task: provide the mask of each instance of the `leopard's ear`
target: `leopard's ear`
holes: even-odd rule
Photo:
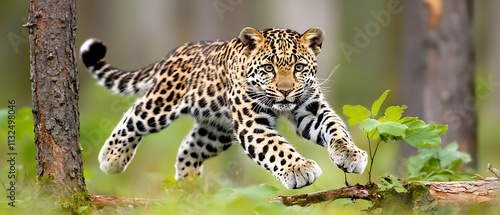
[[[258,48],[259,45],[263,43],[264,39],[263,35],[259,31],[255,29],[250,27],[245,27],[240,33],[239,38],[245,47],[245,54],[248,55],[257,48]]]
[[[324,32],[321,28],[317,27],[308,30],[304,33],[301,36],[300,40],[305,46],[309,48],[317,55],[321,52],[321,48],[324,38]]]

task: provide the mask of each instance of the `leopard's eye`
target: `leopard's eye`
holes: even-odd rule
[[[297,64],[296,64],[294,68],[295,72],[301,72],[304,68],[305,67],[304,64],[299,63]]]
[[[266,64],[263,66],[265,71],[270,73],[274,72],[274,66],[271,64]]]

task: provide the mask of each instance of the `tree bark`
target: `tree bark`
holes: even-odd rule
[[[440,204],[455,204],[466,205],[483,203],[490,202],[498,202],[500,195],[500,181],[483,181],[463,182],[421,182],[424,186],[428,187],[430,196],[431,196]]]
[[[79,140],[78,81],[77,77],[75,49],[76,13],[76,0],[57,1],[41,0],[30,0],[29,11],[29,21],[25,26],[29,28],[31,78],[32,98],[32,105],[35,127],[37,187],[37,206],[52,209],[54,202],[64,210],[74,213],[82,207],[92,205],[91,199],[87,191],[83,174],[81,152]]]
[[[413,113],[427,121],[432,121],[449,125],[447,133],[443,137],[443,143],[447,144],[453,141],[457,141],[461,151],[469,153],[473,161],[467,165],[475,168],[477,164],[477,118],[474,85],[474,71],[475,65],[472,32],[473,2],[469,0],[426,0],[424,1],[405,1],[408,15],[404,16],[409,25],[405,28],[406,43],[404,52],[405,56],[402,80],[403,101],[409,105],[409,113]]]

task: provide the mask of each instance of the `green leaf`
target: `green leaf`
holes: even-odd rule
[[[378,186],[381,191],[385,191],[389,189],[388,188],[385,184],[381,183],[383,184],[379,184]],[[381,179],[384,180],[386,179]]]
[[[397,121],[401,119],[402,114],[407,107],[406,105],[401,105],[403,106],[389,106],[385,111],[385,116],[384,118],[388,121]]]
[[[471,158],[469,154],[465,153],[462,152],[458,150],[459,147],[457,142],[453,142],[448,144],[445,148],[439,150],[439,157],[441,165],[444,168],[448,168],[454,170],[458,170],[458,169],[462,163],[470,162]]]
[[[88,206],[82,206],[78,208],[77,211],[78,214],[84,214],[82,213],[88,209]]]
[[[386,178],[381,178],[381,180],[380,178],[381,184],[378,185],[378,186],[381,191],[385,191],[390,189],[391,187],[392,189],[392,184],[389,183]]]
[[[374,101],[371,108],[371,112],[374,117],[377,115],[382,104],[385,100],[387,96],[390,91],[391,90],[386,90],[378,99]]]
[[[405,125],[411,130],[420,128],[426,125],[427,124],[423,121],[418,119],[418,117],[405,117],[401,119],[398,122]]]
[[[373,130],[366,135],[371,139],[377,140],[381,140],[381,138],[380,134],[377,129],[375,129]]]
[[[439,147],[441,144],[441,136],[445,133],[447,129],[446,125],[432,123],[425,125],[421,125],[421,123],[416,122],[411,125],[415,128],[410,130],[406,133],[406,137],[404,137],[404,141],[416,148],[433,147]]]
[[[367,119],[359,123],[359,128],[366,134],[370,132],[382,123],[377,120],[373,119]]]
[[[377,128],[380,134],[383,135],[389,135],[394,139],[400,139],[405,137],[405,133],[408,128],[406,125],[396,122],[384,122],[377,126]]]
[[[359,123],[367,119],[371,116],[371,112],[366,108],[364,106],[358,105],[355,106],[351,105],[344,105],[343,108],[343,113],[350,118],[348,120],[349,125],[354,125]]]
[[[390,176],[382,178],[379,180],[383,183],[379,184],[378,185],[380,190],[382,191],[386,191],[392,189],[393,189],[398,193],[406,193],[407,191],[397,177],[393,175],[388,175]]]
[[[467,175],[460,171],[460,165],[465,162],[470,162],[470,157],[468,154],[458,151],[458,144],[454,141],[443,148],[424,148],[419,150],[419,154],[413,156],[409,158],[408,167],[407,166],[408,171],[406,177],[409,180],[440,181],[464,180],[471,179]]]
[[[421,180],[425,180],[424,177],[425,174],[423,170],[424,165],[427,161],[427,157],[426,159],[424,155],[423,157],[421,152],[419,154],[412,156],[408,159],[407,172],[405,179],[408,180],[412,181]]]
[[[394,188],[396,192],[401,193],[406,193],[407,191],[404,187],[403,185],[397,177],[393,175],[390,175],[389,178],[390,178]]]
[[[405,193],[408,191],[402,186],[395,186],[394,188],[397,193]]]
[[[425,178],[426,181],[442,181],[440,182],[447,181],[452,181],[455,176],[455,172],[453,171],[448,170],[444,169],[442,170],[438,169],[438,170],[433,171],[426,175]]]
[[[163,181],[162,187],[164,188],[162,189],[167,189],[175,187],[179,186],[178,185],[178,181],[174,179],[176,178],[169,176],[171,177],[166,177]]]

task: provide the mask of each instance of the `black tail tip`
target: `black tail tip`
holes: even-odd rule
[[[105,44],[101,41],[97,39],[92,38],[85,41],[82,45],[80,49],[80,51],[81,57],[86,67],[90,67],[96,65],[99,61],[103,59],[106,53],[106,48]]]

